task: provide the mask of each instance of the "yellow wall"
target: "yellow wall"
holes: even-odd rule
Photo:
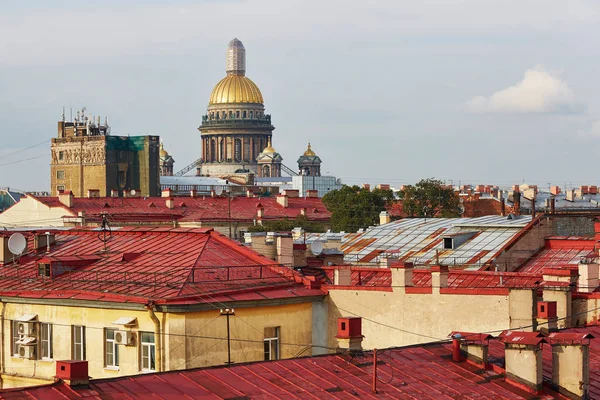
[[[33,226],[56,227],[60,227],[64,226],[62,217],[70,214],[67,210],[61,207],[51,208],[31,197],[22,197],[20,201],[2,213],[0,213],[0,226]]]
[[[329,346],[336,346],[337,317],[357,316],[362,317],[363,348],[368,349],[408,345],[444,339],[453,331],[481,332],[506,329],[510,326],[510,296],[532,298],[532,291],[511,291],[510,295],[421,294],[404,294],[404,288],[394,288],[394,292],[336,289],[332,286],[329,290]],[[520,320],[526,321],[525,314],[529,315],[529,324],[533,317],[532,305],[522,310],[522,315],[518,316]]]
[[[86,325],[86,356],[89,364],[89,375],[93,378],[103,378],[139,374],[141,369],[140,346],[119,346],[119,370],[104,367],[104,328],[115,328],[125,330],[154,332],[155,327],[147,311],[135,311],[81,307],[5,303],[3,331],[4,339],[2,349],[4,353],[4,367],[2,377],[4,387],[20,386],[30,378],[51,380],[55,374],[55,360],[71,359],[72,325]],[[292,344],[311,344],[312,303],[301,304],[235,309],[235,316],[230,317],[231,354],[233,362],[259,361],[264,359],[263,350],[264,327],[280,326],[281,358],[291,358],[305,348]],[[216,308],[211,310],[186,313],[156,313],[164,330],[163,340],[164,352],[163,370],[190,368],[223,364],[227,360],[226,319]],[[11,320],[15,320],[25,314],[36,314],[38,322],[53,323],[53,361],[29,360],[11,356]],[[137,317],[137,325],[132,328],[120,327],[111,323],[121,317]],[[305,354],[310,354],[310,349]]]

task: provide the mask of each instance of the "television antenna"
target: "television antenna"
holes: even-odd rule
[[[311,251],[313,255],[317,256],[321,254],[324,248],[324,242],[322,241],[316,240],[312,242],[311,247]]]

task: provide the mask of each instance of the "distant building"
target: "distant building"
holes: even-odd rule
[[[299,175],[306,176],[321,176],[320,166],[322,161],[315,153],[311,148],[311,144],[308,142],[308,148],[303,154],[297,161],[299,169]]]
[[[6,209],[17,203],[24,194],[20,192],[12,190],[8,188],[0,188],[0,213]]]
[[[173,170],[175,161],[171,155],[165,150],[162,141],[160,147],[160,156],[159,160],[160,170],[160,176],[173,176]]]
[[[283,158],[279,153],[278,154],[269,141],[267,146],[258,156],[256,160],[258,164],[258,176],[261,177],[272,178],[276,178],[281,176],[281,166]]]
[[[259,166],[257,158],[272,140],[272,133],[275,128],[271,123],[271,116],[264,113],[264,101],[258,86],[245,75],[246,69],[246,60],[245,49],[241,41],[234,39],[228,44],[226,60],[226,77],[219,81],[211,93],[207,113],[202,118],[202,123],[198,129],[201,133],[202,142],[201,155],[198,166],[197,174],[207,176],[219,176],[242,172],[249,172],[258,173]]]
[[[144,196],[159,196],[159,138],[155,136],[110,136],[108,124],[84,115],[85,108],[77,116],[73,122],[62,120],[58,122],[58,136],[51,141],[51,194],[56,195],[61,191],[72,192],[77,197],[83,197],[87,195],[88,190],[97,190],[100,197],[109,196],[114,190],[120,195],[134,190]]]

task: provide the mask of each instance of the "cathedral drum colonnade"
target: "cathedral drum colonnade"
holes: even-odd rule
[[[226,61],[226,70],[227,76],[217,83],[211,94],[206,114],[202,118],[202,125],[198,128],[201,133],[202,142],[201,159],[198,165],[197,174],[207,176],[216,176],[235,173],[252,172],[261,176],[266,169],[259,168],[258,158],[266,148],[271,148],[270,144],[274,127],[271,123],[271,116],[265,113],[263,97],[257,85],[246,76],[245,49],[241,41],[234,39],[228,45]]]

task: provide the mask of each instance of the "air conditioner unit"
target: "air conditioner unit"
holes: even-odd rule
[[[122,345],[130,346],[135,344],[135,336],[134,332],[126,331],[116,331],[114,336],[115,340],[116,343]]]
[[[17,330],[19,335],[27,336],[31,336],[35,335],[35,323],[31,322],[18,322]]]
[[[31,359],[35,359],[36,354],[36,346],[33,346],[21,345],[19,346],[18,347],[18,354],[20,358]]]

